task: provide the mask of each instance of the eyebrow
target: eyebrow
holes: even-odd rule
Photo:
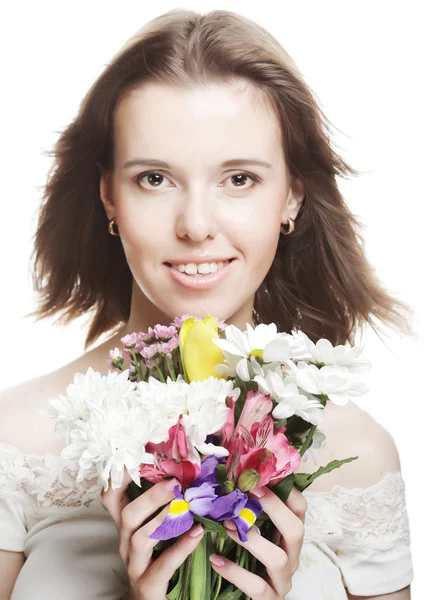
[[[164,168],[171,169],[172,167],[166,162],[156,159],[140,159],[136,158],[124,162],[122,165],[122,168],[127,169],[133,166],[151,166]],[[256,165],[265,167],[270,169],[272,166],[271,164],[265,161],[257,159],[247,158],[237,158],[224,161],[221,165],[221,167],[226,167],[238,165],[244,166],[247,165]]]

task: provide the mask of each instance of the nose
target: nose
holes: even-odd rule
[[[182,194],[182,199],[176,221],[176,233],[181,238],[188,238],[196,242],[201,242],[208,237],[214,238],[217,233],[217,219],[214,213],[215,195],[211,194],[205,185],[199,183],[191,186],[186,193]]]

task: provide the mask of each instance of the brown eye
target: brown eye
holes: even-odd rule
[[[233,175],[232,178],[234,181],[238,183],[241,188],[245,181],[249,179],[247,175],[245,174],[240,174],[236,175]]]
[[[240,173],[230,176],[230,179],[235,181],[238,184],[233,186],[237,188],[240,187],[245,187],[246,185],[246,180],[250,180],[254,182],[255,183],[259,182],[259,178],[256,176],[246,173]],[[251,187],[253,186],[249,186],[247,187]]]
[[[144,182],[143,187],[152,188],[159,188],[164,179],[168,179],[165,176],[158,172],[149,172],[144,172],[136,176],[135,181],[139,184],[144,179],[146,179],[148,183],[147,186]]]

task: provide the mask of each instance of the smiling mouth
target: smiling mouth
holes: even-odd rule
[[[233,258],[224,262],[224,266],[217,270],[206,274],[200,273],[190,274],[180,271],[167,262],[163,263],[172,279],[176,284],[188,289],[195,291],[207,291],[215,288],[228,278],[231,272],[234,267],[232,263],[235,263],[237,259]]]
[[[223,261],[223,266],[219,268],[215,271],[211,271],[207,273],[198,273],[200,272],[192,273],[188,273],[184,271],[178,269],[178,263],[174,264],[168,262],[164,262],[165,265],[186,275],[195,277],[199,277],[213,274],[222,270],[230,264],[236,258],[232,258],[227,260]],[[219,264],[221,261],[215,262],[217,261],[211,261],[211,263]],[[186,263],[189,264],[197,264],[195,263]],[[203,264],[205,263],[200,263]]]

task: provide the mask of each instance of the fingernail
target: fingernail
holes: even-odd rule
[[[221,567],[225,565],[225,560],[221,557],[217,555],[213,554],[212,553],[209,557],[210,561],[215,565],[219,567]]]
[[[264,496],[266,490],[262,487],[260,488],[255,488],[249,492],[252,494],[259,498]]]
[[[172,478],[174,479],[168,481],[166,485],[167,489],[172,490],[174,489],[175,485],[179,484],[179,483],[176,478]]]
[[[231,521],[226,521],[225,520],[224,525],[225,528],[233,531],[236,530],[236,524]]]
[[[194,538],[195,537],[199,536],[204,530],[202,524],[199,524],[189,532],[189,536]]]

